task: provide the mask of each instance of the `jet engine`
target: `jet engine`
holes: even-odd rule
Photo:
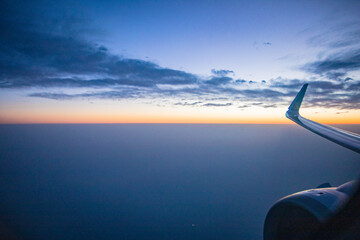
[[[336,188],[327,183],[321,185],[316,188],[296,193],[285,197],[279,200],[269,211],[266,217],[264,228],[264,240],[280,240],[307,239],[310,233],[322,226],[325,222],[340,210],[346,203],[357,189],[358,181],[350,181]]]

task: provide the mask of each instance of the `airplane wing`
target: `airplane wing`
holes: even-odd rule
[[[286,117],[303,127],[321,136],[342,146],[352,150],[360,154],[360,135],[340,129],[321,124],[310,120],[303,117],[299,114],[299,110],[305,94],[308,84],[304,84],[303,86],[289,107],[286,113]]]

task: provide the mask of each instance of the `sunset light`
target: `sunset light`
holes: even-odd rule
[[[291,123],[283,117],[289,103],[304,83],[310,83],[303,110],[310,117],[325,123],[343,123],[360,124],[359,76],[359,14],[350,2],[323,4],[319,2],[295,3],[280,2],[276,5],[265,1],[244,3],[236,1],[225,3],[220,1],[191,3],[187,1],[165,2],[161,1],[125,2],[107,1],[103,3],[92,1],[73,5],[65,1],[61,4],[33,4],[29,2],[18,4],[11,2],[4,5],[1,22],[4,33],[1,40],[0,77],[0,123],[263,123]]]

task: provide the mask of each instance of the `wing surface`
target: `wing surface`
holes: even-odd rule
[[[321,124],[305,118],[300,115],[299,112],[308,84],[304,84],[303,86],[289,107],[286,113],[286,117],[303,127],[325,138],[342,146],[352,150],[360,154],[360,135],[347,131],[333,127]]]

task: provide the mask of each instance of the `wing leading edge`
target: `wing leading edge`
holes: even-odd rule
[[[312,121],[303,117],[299,114],[299,110],[305,94],[308,84],[304,84],[303,86],[289,107],[288,111],[286,113],[286,117],[303,127],[321,136],[342,146],[352,150],[360,154],[360,135],[340,129],[333,127],[328,126]]]

